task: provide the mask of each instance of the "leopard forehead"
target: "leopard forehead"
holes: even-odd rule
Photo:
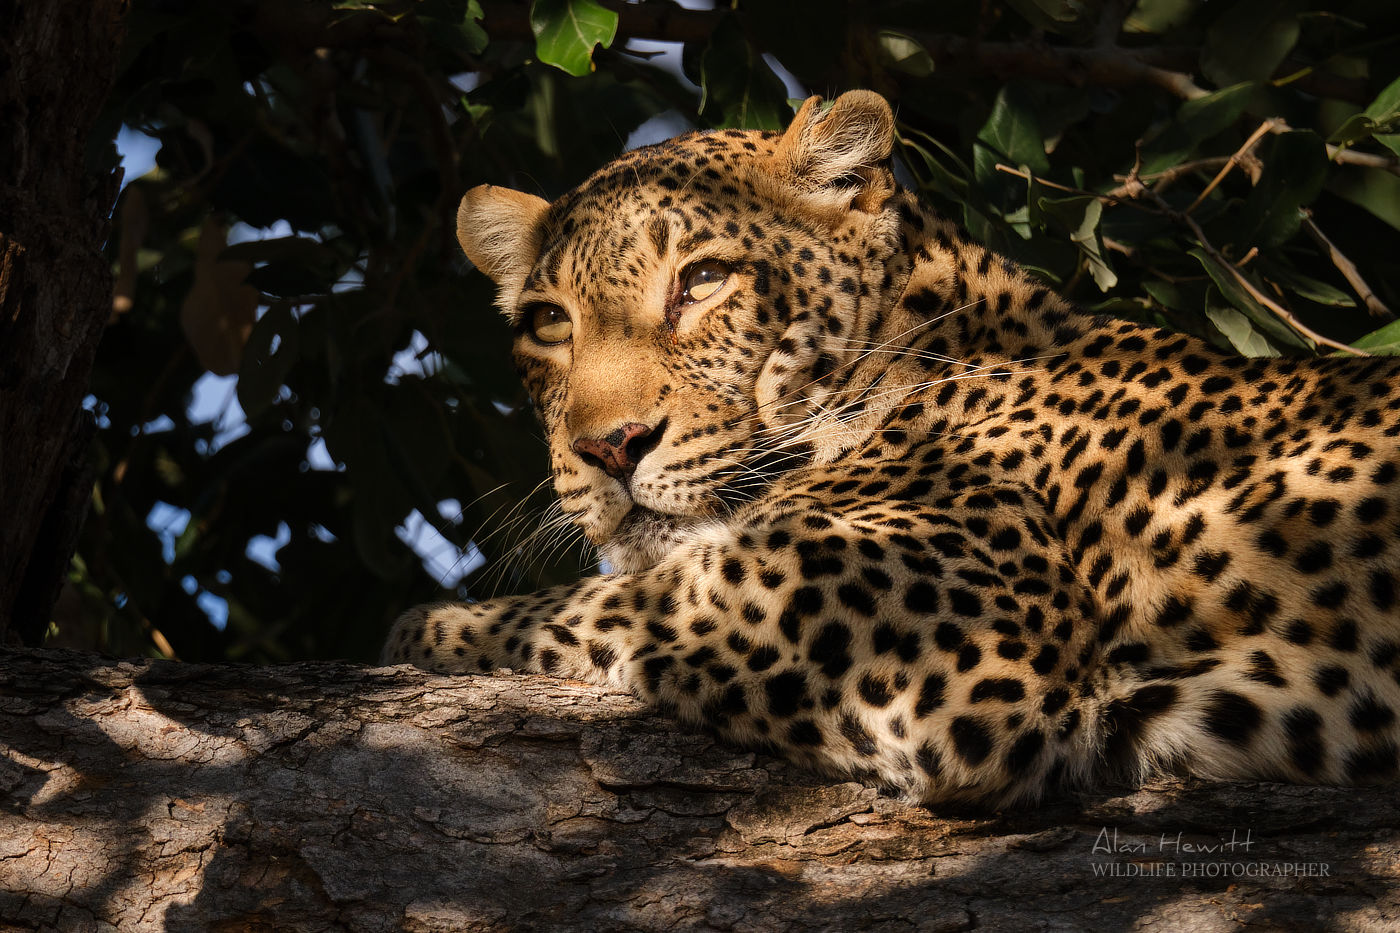
[[[717,182],[724,176],[751,171],[773,156],[780,136],[773,131],[731,130],[695,131],[626,152],[596,171],[577,187],[556,202],[552,211],[557,213],[588,205],[606,207],[620,195],[630,194],[642,189],[651,189],[661,199],[679,191],[691,177],[703,175]]]
[[[686,255],[725,236],[740,238],[745,230],[733,217],[758,218],[771,215],[773,185],[764,185],[765,163],[773,155],[778,135],[767,131],[724,130],[690,133],[626,153],[593,174],[579,186],[552,203],[541,225],[545,231],[539,257],[525,282],[522,305],[540,290],[566,288],[585,301],[602,290],[631,283],[639,274],[638,257],[657,258],[672,250]]]

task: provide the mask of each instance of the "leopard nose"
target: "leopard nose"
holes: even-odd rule
[[[665,426],[664,420],[653,427],[634,422],[623,424],[601,438],[576,440],[572,447],[584,461],[602,469],[614,478],[625,480],[631,476],[642,459],[657,446]]]

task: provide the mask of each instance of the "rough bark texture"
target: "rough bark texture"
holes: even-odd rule
[[[115,172],[92,173],[86,165],[89,134],[109,90],[121,41],[125,0],[0,0],[0,249],[0,509],[0,637],[17,618],[45,622],[72,553],[91,491],[91,478],[82,465],[91,435],[91,418],[80,409],[100,334],[111,310],[112,289],[109,269],[100,252],[119,178]],[[23,632],[32,641],[40,632]]]
[[[1379,930],[1400,926],[1400,807],[1393,788],[1349,789],[1160,782],[1144,790],[1090,795],[1008,813],[930,813],[853,784],[825,782],[654,718],[618,692],[535,676],[443,677],[408,669],[313,663],[271,668],[106,662],[74,653],[17,652],[0,655],[0,923],[5,930],[931,930]]]

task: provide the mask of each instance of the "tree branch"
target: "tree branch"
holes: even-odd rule
[[[980,42],[962,37],[920,32],[910,32],[924,45],[939,67],[952,70],[969,69],[996,74],[1001,77],[1027,76],[1074,86],[1094,85],[1115,87],[1150,84],[1188,101],[1210,93],[1194,83],[1189,73],[1162,67],[1155,63],[1156,53],[1136,52],[1117,47],[1091,48],[1072,48],[1051,46],[1040,42]]]
[[[1361,152],[1350,148],[1344,148],[1327,144],[1326,149],[1329,159],[1339,164],[1349,164],[1361,167],[1378,169],[1393,174],[1400,175],[1400,157]],[[1276,134],[1291,132],[1293,128],[1284,120],[1276,118],[1269,122],[1269,132]]]
[[[993,42],[920,30],[906,30],[909,35],[923,44],[939,69],[961,70],[1009,76],[1029,76],[1072,86],[1098,85],[1117,87],[1150,84],[1189,101],[1210,92],[1198,86],[1190,75],[1199,62],[1199,49],[1165,47],[1136,50],[1113,45],[1130,4],[1111,3],[1095,31],[1095,46],[1090,48],[1051,46],[1039,40]],[[669,4],[606,3],[619,14],[618,38],[682,43],[707,40],[728,11],[724,9],[696,11]],[[1321,72],[1301,60],[1289,58],[1279,68],[1294,75],[1288,83],[1311,95],[1363,104],[1370,100],[1371,89],[1365,80]],[[483,26],[494,39],[533,42],[528,5],[501,0],[483,3]]]
[[[1185,210],[1185,214],[1191,214],[1224,179],[1236,165],[1248,158],[1254,170],[1250,175],[1252,184],[1257,181],[1259,166],[1258,160],[1252,158],[1251,151],[1256,144],[1270,129],[1272,121],[1265,120],[1231,156]]]
[[[1394,319],[1394,313],[1374,292],[1361,274],[1355,263],[1339,250],[1323,232],[1309,213],[1302,222],[1302,227],[1314,241],[1326,251],[1330,260],[1352,287],[1372,315],[1386,319]]]
[[[351,929],[364,931],[761,929],[802,931],[1026,929],[1058,915],[1097,929],[1235,930],[1239,916],[1264,927],[1379,928],[1400,912],[1400,889],[1393,884],[1400,848],[1400,807],[1391,788],[1349,789],[1160,782],[1144,790],[1078,796],[1006,813],[928,812],[851,783],[820,781],[773,760],[723,746],[648,714],[623,693],[536,676],[444,677],[409,669],[321,663],[258,668],[149,662],[110,663],[70,652],[0,653],[0,914],[9,929]]]

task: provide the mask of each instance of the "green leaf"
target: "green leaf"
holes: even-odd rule
[[[1353,347],[1375,354],[1394,355],[1400,355],[1400,321],[1394,321],[1372,332],[1365,335],[1352,343]]]
[[[785,2],[743,2],[741,6],[746,34],[752,44],[775,58],[807,85],[816,88],[827,87],[841,65],[849,38],[852,33],[849,23],[857,8],[847,0],[803,0],[800,6]],[[734,5],[726,3],[715,5],[721,9]]]
[[[1266,308],[1257,302],[1236,277],[1233,271],[1214,258],[1201,247],[1190,249],[1187,253],[1197,259],[1225,298],[1251,321],[1255,327],[1267,335],[1273,344],[1312,350],[1312,342],[1301,336]]]
[[[1377,141],[1400,154],[1400,98],[1400,77],[1381,91],[1365,110],[1351,117],[1330,136],[1328,141],[1335,145],[1348,146],[1374,137]]]
[[[1303,275],[1292,268],[1281,263],[1260,258],[1258,268],[1265,277],[1305,300],[1331,307],[1356,307],[1356,301],[1353,296],[1325,282]]]
[[[1101,235],[1128,244],[1145,244],[1161,238],[1164,242],[1174,236],[1180,227],[1168,217],[1161,213],[1129,209],[1125,210],[1110,209],[1106,213],[1101,226]],[[1166,195],[1173,194],[1169,188]]]
[[[485,16],[477,0],[470,0],[465,5],[458,0],[423,0],[417,10],[418,16],[426,27],[425,32],[429,40],[462,58],[479,54],[485,50],[489,43],[489,38],[479,22]]]
[[[1093,23],[1099,13],[1099,3],[1087,3],[1076,0],[1008,0],[1009,5],[1036,29],[1049,31],[1081,40],[1090,33]]]
[[[1142,171],[1148,173],[1159,171],[1173,166],[1190,157],[1201,143],[1214,137],[1233,126],[1247,105],[1255,89],[1253,83],[1241,83],[1224,88],[1200,98],[1183,103],[1178,109],[1174,119],[1159,136],[1151,140]]]
[[[1150,300],[1140,297],[1116,296],[1085,306],[1085,310],[1094,315],[1106,315],[1161,326],[1163,318]]]
[[[1183,103],[1177,112],[1175,121],[1191,140],[1197,142],[1213,137],[1234,124],[1247,104],[1253,87],[1252,82],[1243,82],[1228,86],[1205,96]]]
[[[901,145],[915,152],[927,167],[932,177],[925,184],[939,193],[960,201],[969,195],[971,170],[947,144],[930,135],[913,128],[900,125],[898,138]],[[915,141],[914,136],[921,137],[928,145]],[[951,169],[944,165],[944,160],[952,165]],[[936,150],[941,156],[935,154],[932,150]]]
[[[249,422],[253,421],[273,404],[299,354],[298,326],[288,303],[279,302],[268,309],[255,325],[244,348],[237,386],[237,396]]]
[[[1101,290],[1106,292],[1117,284],[1118,278],[1105,256],[1098,226],[1102,218],[1103,205],[1097,198],[1084,196],[1055,199],[1042,197],[1038,199],[1039,210],[1059,223],[1069,230],[1071,241],[1077,246],[1087,263],[1090,273]]]
[[[1033,100],[1014,84],[1008,84],[998,92],[991,114],[978,132],[978,140],[1016,165],[1025,166],[1034,174],[1043,176],[1049,173],[1049,160],[1045,150],[1044,139]]]
[[[1217,87],[1247,81],[1266,81],[1297,43],[1301,30],[1298,13],[1302,6],[1301,0],[1242,0],[1227,7],[1207,32],[1201,60],[1202,71]]]
[[[1050,283],[1061,285],[1072,276],[1078,265],[1080,253],[1076,246],[1060,236],[1040,233],[1028,239],[1017,237],[1003,237],[998,242],[999,249],[1020,266],[1035,273]]]
[[[761,56],[747,41],[737,17],[727,16],[716,29],[700,60],[701,112],[714,126],[759,129],[781,129],[790,118],[786,89]]]
[[[1265,336],[1255,329],[1245,315],[1222,301],[1218,292],[1212,289],[1208,293],[1204,310],[1205,315],[1230,344],[1242,354],[1253,357],[1275,357],[1280,355]]]
[[[246,276],[246,282],[267,294],[279,297],[291,297],[316,294],[328,290],[343,272],[334,250],[324,243],[308,237],[290,236],[247,241],[227,247],[220,254],[219,259],[261,264]]]
[[[1352,169],[1335,172],[1328,182],[1329,191],[1362,208],[1396,229],[1400,231],[1400,178],[1382,169]]]
[[[335,197],[332,191],[327,160],[318,153],[296,151],[281,140],[268,136],[258,136],[245,146],[233,148],[225,171],[220,173],[208,197],[211,204],[220,210],[227,210],[253,227],[268,227],[283,218],[297,230],[318,230],[326,217],[334,214]]]
[[[245,278],[246,284],[253,286],[264,294],[280,298],[294,298],[317,295],[328,290],[333,283],[333,278],[318,273],[317,269],[304,264],[291,262],[277,262],[263,265],[251,270]]]
[[[951,209],[960,212],[963,225],[975,239],[985,243],[998,242],[999,231],[991,217],[996,211],[983,196],[981,190],[970,181],[984,170],[979,161],[976,176],[973,169],[964,163],[956,152],[935,137],[911,127],[901,127],[900,143],[919,157],[928,170],[927,175],[919,175],[920,186],[924,192],[947,199]],[[1038,261],[1027,257],[1019,249],[1012,250],[1014,259],[1026,265],[1039,267]],[[985,147],[976,146],[975,156],[991,154]],[[913,136],[921,137],[923,143],[913,140]],[[911,161],[911,169],[918,165]],[[1046,273],[1052,279],[1058,276]]]
[[[385,394],[382,426],[383,442],[389,466],[405,494],[425,517],[432,518],[436,509],[434,492],[448,470],[450,445],[439,415],[428,399],[414,388],[407,391],[392,391]]]
[[[1001,172],[995,167],[999,164],[1003,164],[1008,160],[1005,155],[980,142],[973,142],[973,177],[982,194],[987,198],[989,203],[995,201],[1003,210],[1012,209],[1011,205],[1020,201],[1010,201],[1011,196],[1019,197],[1019,181],[1013,176]]]
[[[592,53],[595,46],[610,47],[617,33],[618,14],[599,5],[591,0],[534,0],[531,7],[531,27],[536,39],[536,52],[540,60],[575,76],[587,75],[593,70]]]
[[[1205,302],[1207,286],[1204,280],[1200,279],[1187,282],[1170,282],[1160,279],[1145,279],[1142,284],[1143,290],[1167,310],[1194,317],[1200,314]]]
[[[1385,87],[1364,111],[1365,114],[1380,123],[1393,123],[1400,118],[1400,77]]]
[[[1347,147],[1366,140],[1374,136],[1379,132],[1385,132],[1392,128],[1387,125],[1381,124],[1366,114],[1358,113],[1349,118],[1328,137],[1328,142],[1333,145]]]
[[[935,71],[935,62],[923,45],[906,35],[892,31],[882,31],[876,39],[881,61],[887,68],[920,78],[927,77]]]
[[[1132,34],[1160,34],[1169,32],[1187,23],[1199,7],[1199,0],[1138,0],[1124,22],[1124,32]]]
[[[1236,224],[1235,243],[1256,245],[1262,249],[1269,249],[1285,242],[1297,232],[1303,217],[1300,209],[1316,199],[1326,181],[1328,162],[1325,146],[1319,136],[1310,131],[1295,131],[1275,136],[1262,154],[1263,169],[1258,180],[1251,190]]]
[[[354,495],[350,504],[353,542],[364,567],[386,578],[392,575],[394,564],[393,529],[416,504],[413,495],[407,490],[392,448],[394,440],[387,428],[391,420],[383,406],[385,387],[376,386],[371,394],[358,392],[342,400],[334,419],[325,426],[324,437],[332,455],[346,464]]]

